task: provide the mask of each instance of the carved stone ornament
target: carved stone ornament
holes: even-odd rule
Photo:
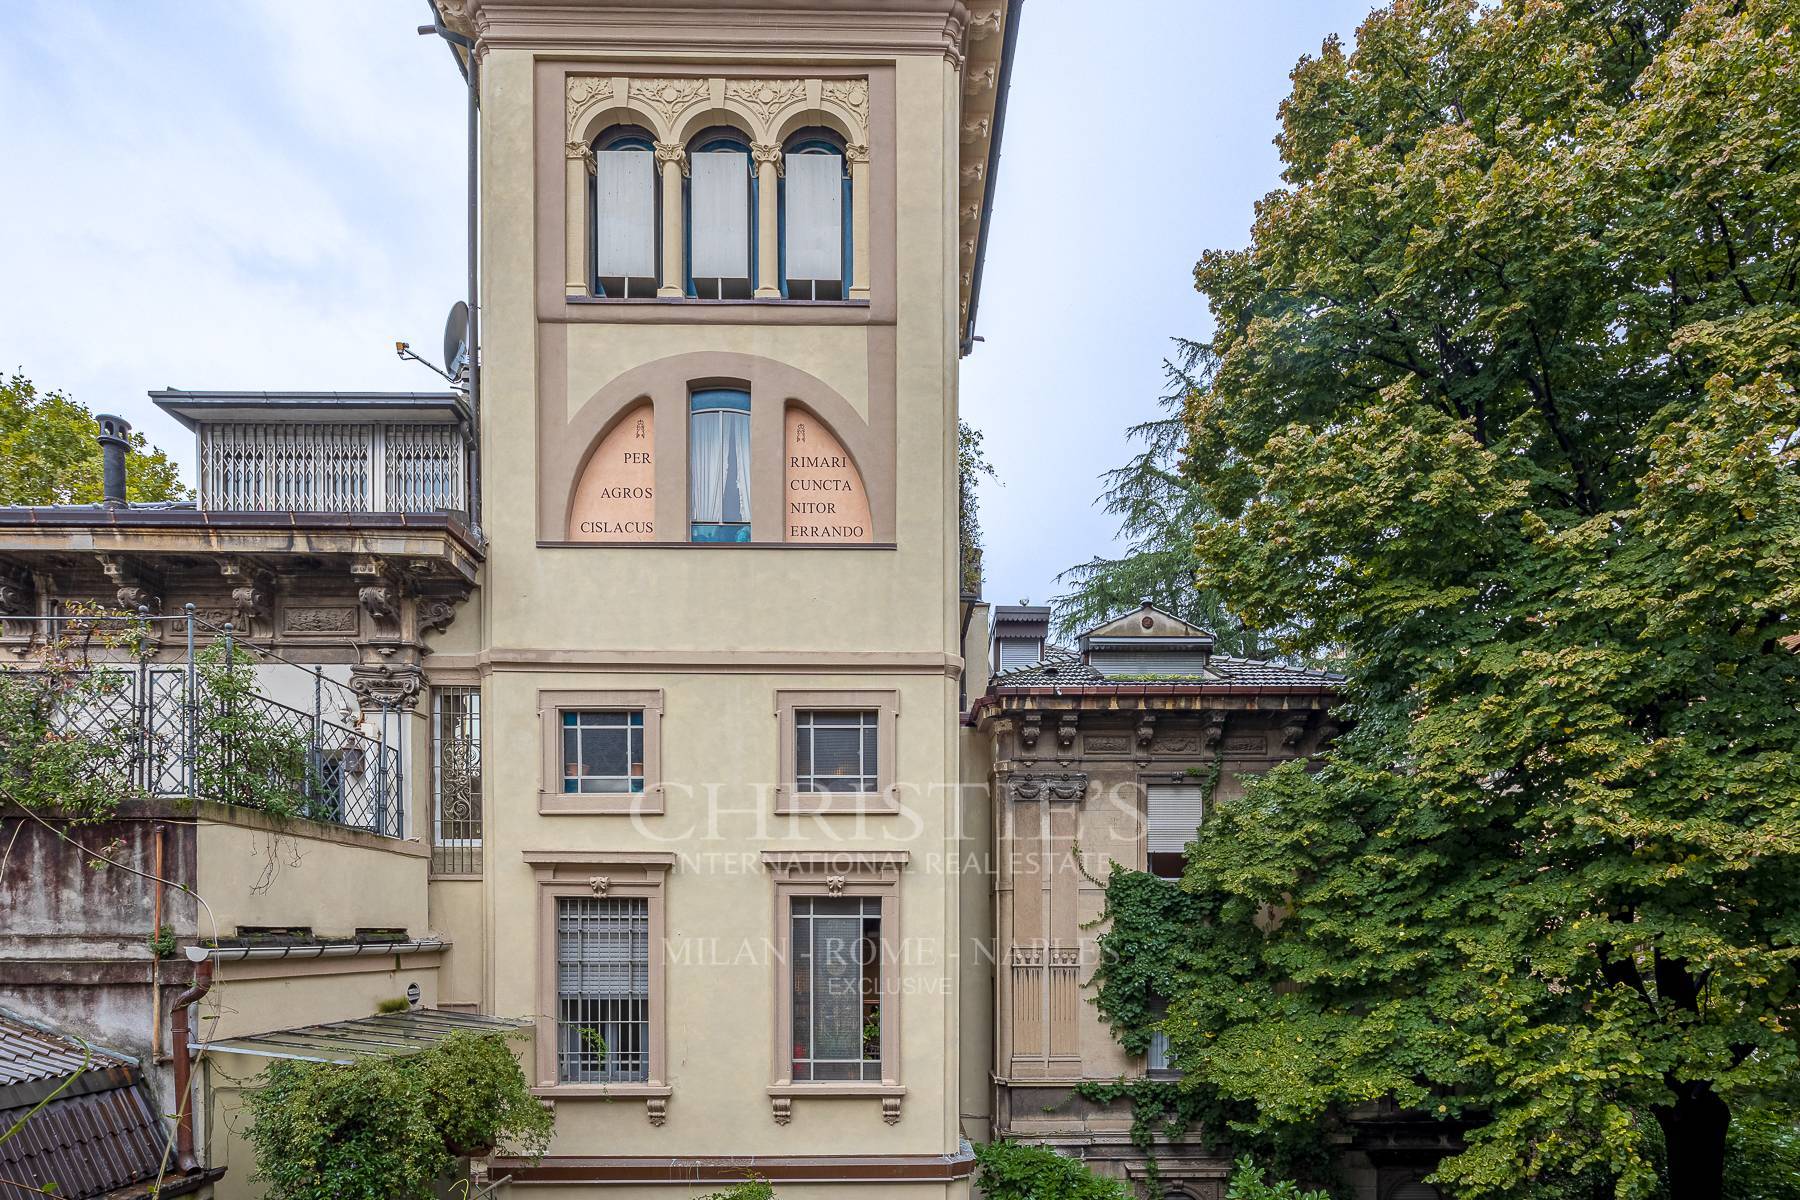
[[[1337,738],[1341,731],[1341,726],[1332,716],[1328,715],[1322,721],[1318,731],[1317,748],[1321,750],[1325,748]]]
[[[666,1122],[667,1102],[667,1097],[649,1097],[646,1101],[646,1114],[650,1125],[660,1127]]]
[[[851,143],[846,146],[845,157],[847,162],[851,164],[867,164],[870,160],[869,146],[863,143]]]
[[[288,607],[283,614],[283,629],[291,633],[354,633],[357,628],[356,609],[346,606],[330,606],[326,607]]]
[[[997,76],[997,68],[993,64],[977,70],[969,72],[964,83],[965,94],[973,95],[983,91],[991,90],[996,86]]]
[[[856,142],[866,141],[866,135],[869,124],[870,98],[869,81],[865,78],[825,80],[822,89],[822,97],[849,111],[856,123]]]
[[[1281,724],[1281,744],[1284,749],[1294,749],[1299,745],[1310,722],[1311,713],[1304,711],[1287,714]]]
[[[416,667],[396,667],[384,664],[379,666],[357,666],[352,668],[350,686],[365,709],[371,707],[386,710],[413,710],[424,687],[423,673]]]
[[[378,635],[392,636],[398,633],[400,617],[395,589],[385,585],[361,587],[358,592],[358,601],[376,623]]]
[[[1020,725],[1018,734],[1020,746],[1027,751],[1034,751],[1041,734],[1042,713],[1030,712],[1023,715]]]
[[[588,171],[593,172],[596,168],[596,161],[593,148],[585,142],[578,140],[570,140],[565,145],[565,155],[568,160],[582,160]]]
[[[1067,772],[1049,775],[1021,774],[1011,776],[1009,780],[1009,790],[1013,799],[1028,802],[1042,799],[1066,801],[1079,801],[1085,796],[1089,783],[1089,775],[1085,772]]]
[[[251,622],[266,620],[270,614],[271,596],[267,588],[257,583],[250,583],[232,589],[231,596],[235,622],[242,628],[248,629]]]
[[[772,1114],[774,1122],[778,1125],[785,1126],[791,1122],[792,1116],[792,1103],[790,1097],[771,1097]]]
[[[421,631],[428,629],[441,633],[447,630],[453,621],[456,611],[456,601],[440,597],[422,598],[418,603],[417,612],[418,625]]]
[[[964,144],[970,144],[979,139],[987,137],[990,126],[989,118],[981,118],[965,124],[962,129],[961,140]]]
[[[707,101],[710,97],[710,82],[706,78],[681,78],[633,79],[628,86],[630,102],[648,107],[664,119],[668,128],[678,128],[680,116],[689,108]]]
[[[1224,710],[1208,709],[1201,714],[1203,723],[1200,735],[1200,747],[1202,753],[1210,753],[1216,747],[1223,735],[1226,721],[1226,714]]]
[[[882,1114],[884,1122],[891,1126],[899,1123],[903,1096],[882,1096]]]
[[[579,133],[589,110],[610,100],[613,95],[613,80],[609,77],[574,75],[568,77],[566,84],[566,101],[567,137],[571,143],[579,142]]]
[[[846,883],[846,877],[842,875],[828,875],[825,881],[827,891],[829,895],[838,896],[842,894]]]
[[[658,141],[653,144],[656,161],[659,167],[671,163],[677,164],[683,176],[687,176],[690,170],[688,157],[685,148],[677,143],[667,143]]]
[[[1062,714],[1059,720],[1057,730],[1057,737],[1059,745],[1062,749],[1067,750],[1072,748],[1079,728],[1079,717],[1077,713],[1070,712]]]
[[[1084,751],[1089,754],[1117,754],[1126,752],[1128,748],[1128,740],[1125,736],[1111,735],[1090,735],[1084,740]]]
[[[119,608],[129,612],[135,612],[141,608],[147,609],[152,614],[160,614],[162,602],[161,597],[144,586],[133,584],[117,588],[116,596]]]
[[[1000,6],[987,12],[972,16],[968,26],[968,36],[973,41],[982,41],[1000,31],[1002,22],[1003,10]]]
[[[19,616],[31,614],[34,610],[34,595],[30,585],[22,581],[0,580],[0,616]]]
[[[604,898],[608,893],[610,886],[610,878],[606,876],[593,876],[588,881],[588,885],[595,896]]]
[[[728,99],[755,115],[762,126],[769,125],[777,113],[791,104],[805,99],[806,83],[804,79],[755,79],[726,81],[725,94]]]
[[[1156,731],[1156,717],[1154,713],[1144,712],[1139,717],[1135,730],[1135,737],[1137,748],[1141,751],[1148,751]]]
[[[976,162],[961,169],[960,174],[963,186],[971,186],[981,183],[985,174],[985,162]]]

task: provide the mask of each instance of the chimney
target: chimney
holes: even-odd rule
[[[130,424],[121,417],[109,414],[100,414],[95,417],[99,428],[98,440],[103,453],[103,503],[110,508],[126,507],[126,457],[129,447]]]

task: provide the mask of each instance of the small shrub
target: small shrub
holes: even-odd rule
[[[502,1038],[492,1035],[455,1034],[415,1055],[370,1058],[346,1065],[281,1061],[270,1066],[265,1085],[248,1096],[252,1122],[247,1134],[256,1152],[257,1168],[252,1180],[266,1185],[266,1200],[430,1200],[435,1182],[452,1169],[456,1155],[502,1144],[528,1157],[540,1157],[548,1145],[553,1118],[531,1094],[522,1071]]]
[[[410,1004],[404,997],[392,997],[378,1002],[375,1011],[377,1015],[391,1015],[408,1011]]]
[[[710,1193],[700,1198],[700,1200],[772,1200],[775,1194],[770,1183],[758,1178],[752,1178],[723,1190]]]
[[[976,1183],[982,1194],[994,1200],[1130,1200],[1130,1194],[1122,1183],[1097,1176],[1081,1161],[1060,1154],[1048,1148],[1002,1141],[975,1147],[979,1172]]]
[[[1227,1200],[1330,1200],[1328,1192],[1303,1190],[1293,1181],[1267,1182],[1263,1171],[1248,1155],[1237,1159],[1226,1193]]]

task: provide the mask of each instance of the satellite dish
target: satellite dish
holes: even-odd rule
[[[453,381],[462,374],[468,359],[468,321],[469,309],[466,301],[458,300],[452,307],[446,320],[444,335],[444,362],[446,372]]]

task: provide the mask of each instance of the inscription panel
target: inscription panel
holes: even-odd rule
[[[789,406],[785,418],[784,491],[784,540],[792,542],[869,542],[874,540],[869,500],[858,468],[832,431],[801,408]]]
[[[605,435],[586,466],[571,507],[566,537],[573,541],[633,542],[655,540],[654,456],[654,424],[652,404],[644,402],[626,413]]]

